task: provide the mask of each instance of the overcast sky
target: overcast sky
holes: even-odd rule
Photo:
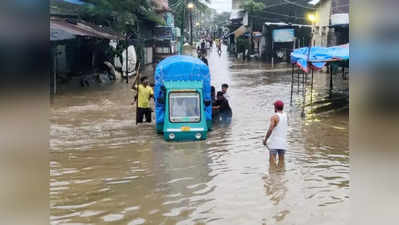
[[[316,4],[321,0],[312,0],[308,2],[310,3],[309,4],[315,5]]]
[[[218,12],[219,13],[224,11],[229,12],[231,11],[232,7],[232,0],[209,0],[212,2],[208,5],[212,8],[216,9]],[[309,4],[315,5],[316,4],[321,0],[309,0]]]
[[[218,12],[219,13],[224,11],[229,12],[231,11],[232,7],[232,0],[210,0],[211,2],[209,6],[212,8],[216,9]]]

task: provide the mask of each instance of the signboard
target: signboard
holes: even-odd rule
[[[349,14],[343,13],[341,14],[335,14],[331,15],[331,25],[340,25],[349,24]]]
[[[273,38],[273,42],[293,42],[295,40],[294,29],[275,29],[272,34]]]

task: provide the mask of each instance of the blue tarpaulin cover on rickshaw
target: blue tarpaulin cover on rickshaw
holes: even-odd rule
[[[166,81],[203,81],[203,95],[204,101],[211,101],[211,93],[210,74],[208,66],[199,59],[194,57],[181,55],[167,57],[158,63],[156,67],[154,79],[155,80],[154,95],[155,103],[156,123],[164,123],[165,107],[163,102],[157,99],[165,99],[164,91],[162,91],[162,87]],[[205,107],[206,119],[208,120],[212,120],[212,106],[210,105]]]
[[[323,68],[328,61],[340,61],[349,60],[349,44],[337,46],[329,47],[312,47],[310,52],[309,61],[313,69],[317,70]],[[309,69],[307,64],[309,51],[309,47],[305,47],[303,48],[295,49],[291,54],[291,64],[297,64],[304,72],[309,72],[310,68]]]

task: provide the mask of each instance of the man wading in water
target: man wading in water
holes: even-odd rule
[[[288,148],[287,135],[288,126],[287,117],[286,113],[283,112],[284,104],[282,101],[279,100],[274,103],[275,115],[272,116],[270,120],[270,125],[266,135],[262,143],[269,149],[269,159],[270,165],[276,165],[276,155],[278,154],[279,161],[278,162],[278,166],[284,166],[284,156],[285,152]]]
[[[138,104],[137,119],[137,123],[141,123],[143,122],[143,118],[145,115],[145,119],[147,123],[151,123],[151,114],[152,110],[150,106],[150,100],[153,96],[153,90],[149,84],[149,81],[147,77],[143,77],[139,80],[141,81],[139,85],[136,84],[138,77],[135,78],[137,79],[133,82],[132,89],[138,91]],[[134,102],[131,103],[134,104]]]

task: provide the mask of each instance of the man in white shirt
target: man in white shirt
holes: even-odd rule
[[[285,152],[288,148],[287,134],[288,128],[288,122],[286,113],[283,112],[284,104],[282,101],[279,100],[274,103],[275,114],[271,117],[270,121],[270,125],[266,135],[262,143],[269,149],[269,161],[271,165],[275,165],[276,161],[276,157],[278,153],[279,163],[278,161],[279,166],[284,164],[284,156]]]

